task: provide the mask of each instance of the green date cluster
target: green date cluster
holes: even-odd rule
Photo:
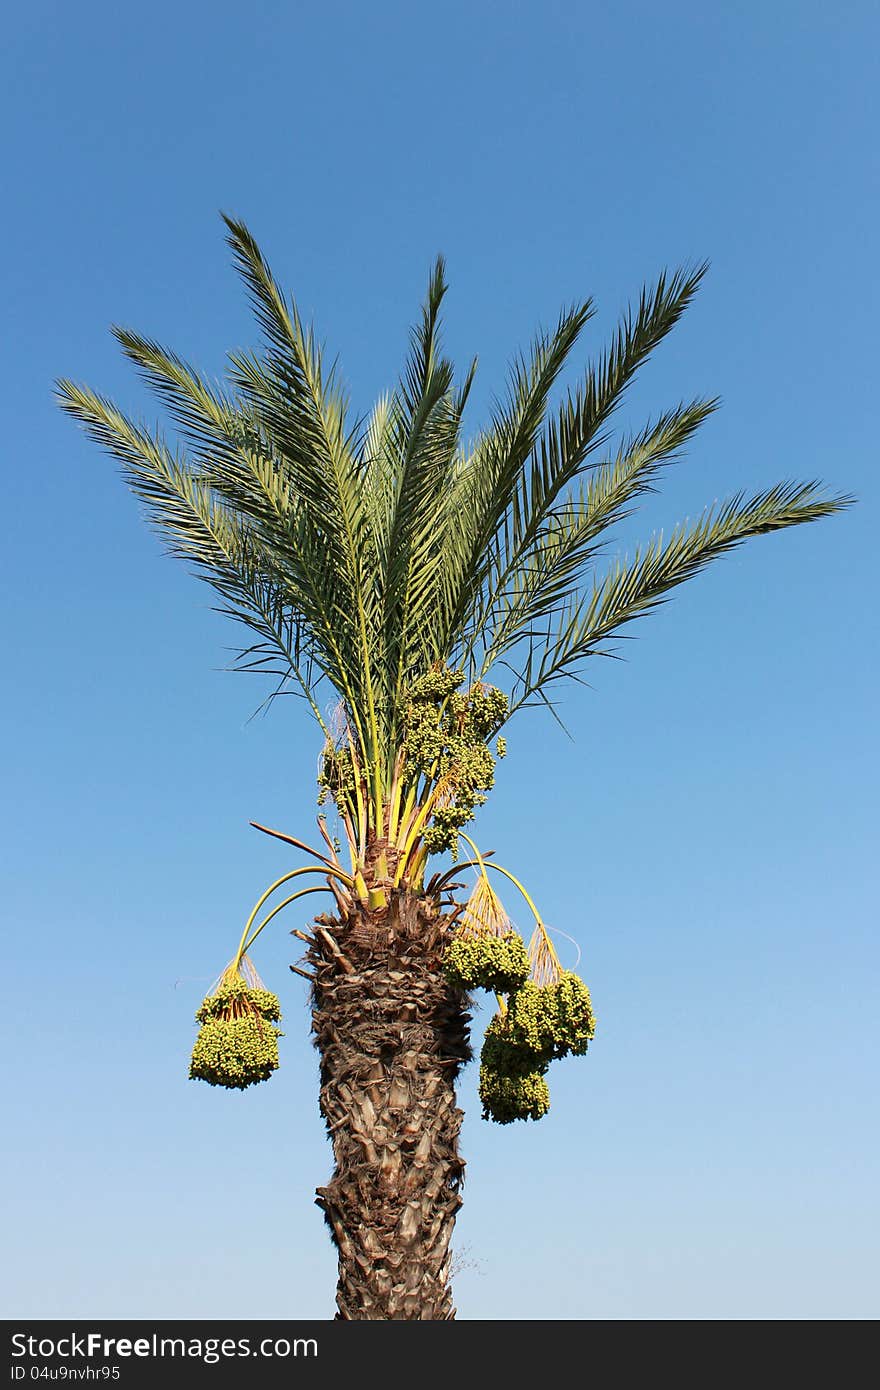
[[[207,996],[195,1014],[201,1026],[193,1049],[189,1073],[190,1079],[201,1079],[211,1084],[239,1090],[268,1079],[279,1064],[278,1038],[283,1035],[275,1025],[281,1017],[278,997],[268,990],[249,987],[241,977],[223,981],[214,994]]]
[[[508,699],[500,689],[480,683],[463,692],[464,671],[437,667],[414,682],[408,693],[404,747],[406,773],[410,779],[426,776],[434,784],[447,780],[451,794],[448,803],[437,808],[423,838],[430,854],[448,850],[456,857],[459,830],[472,820],[477,807],[486,801],[485,793],[494,786],[495,759],[487,744],[507,718]],[[507,749],[504,739],[496,742],[496,756],[503,757]]]
[[[493,1119],[496,1123],[507,1124],[519,1119],[540,1120],[550,1109],[549,1089],[543,1071],[535,1069],[514,1074],[493,1071],[484,1064],[481,1065],[479,1094],[483,1107],[483,1119]]]
[[[520,1047],[545,1056],[550,1060],[570,1055],[583,1056],[596,1031],[590,994],[585,983],[574,972],[562,972],[555,983],[540,986],[530,980],[510,998],[506,1022],[510,1038]]]
[[[447,981],[455,988],[466,990],[479,988],[506,994],[524,987],[530,972],[530,962],[524,941],[517,932],[512,931],[499,935],[482,932],[476,937],[455,937],[444,954],[443,968]]]
[[[584,1055],[594,1034],[595,1024],[588,987],[573,972],[561,972],[556,982],[542,985],[529,981],[511,994],[506,1010],[496,1015],[487,1028],[481,1053],[480,1096],[483,1106],[483,1117],[504,1124],[517,1119],[539,1119],[549,1110],[550,1098],[545,1076],[551,1061],[569,1055]]]
[[[489,1023],[482,1046],[479,1090],[484,1117],[505,1125],[517,1119],[541,1119],[550,1108],[550,1093],[545,1077],[551,1061],[569,1055],[584,1055],[594,1035],[595,1024],[589,989],[574,972],[561,971],[555,982],[539,985],[529,978],[530,964],[525,942],[513,931],[500,935],[482,931],[477,937],[455,937],[444,954],[443,967],[447,981],[455,988],[468,990],[478,988],[509,996],[506,1007]]]
[[[240,1012],[256,1012],[266,1020],[278,1022],[281,1017],[279,997],[267,989],[250,987],[242,977],[236,976],[221,982],[214,994],[206,996],[195,1015],[197,1021],[203,1023],[210,1019],[231,1017]]]
[[[323,749],[318,777],[318,805],[324,805],[329,795],[339,808],[345,806],[356,785],[356,775],[352,753],[348,747],[336,747],[329,741]]]

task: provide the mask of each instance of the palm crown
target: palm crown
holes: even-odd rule
[[[446,289],[443,260],[437,258],[402,377],[365,420],[350,421],[345,393],[293,301],[281,291],[248,228],[227,217],[228,239],[265,340],[262,352],[231,354],[227,384],[220,388],[153,340],[116,328],[121,347],[161,396],[182,434],[186,453],[94,392],[69,381],[59,382],[60,403],[121,461],[126,478],[175,553],[194,565],[222,596],[224,610],[249,627],[253,639],[239,655],[239,666],[272,674],[307,700],[325,735],[322,787],[337,803],[351,849],[354,880],[365,895],[362,871],[369,846],[379,842],[388,883],[420,885],[428,853],[451,847],[493,781],[490,743],[517,709],[550,699],[555,683],[577,675],[587,657],[607,651],[608,640],[715,558],[750,537],[833,514],[851,499],[823,497],[818,482],[784,482],[751,496],[740,494],[595,573],[607,533],[653,485],[717,404],[711,399],[679,404],[613,445],[611,416],[641,365],[681,317],[700,284],[705,266],[661,276],[624,316],[609,346],[554,406],[553,387],[593,311],[590,299],[570,308],[512,364],[508,393],[470,445],[463,440],[462,420],[475,365],[458,382],[440,344],[440,308]],[[340,701],[333,719],[322,714],[318,686],[328,680]]]

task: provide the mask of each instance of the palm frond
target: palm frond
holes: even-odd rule
[[[303,664],[316,654],[322,671],[332,670],[310,624],[305,625],[277,580],[274,556],[261,545],[258,536],[214,496],[209,485],[190,471],[179,454],[172,454],[159,434],[131,421],[108,400],[68,380],[57,382],[59,405],[84,425],[88,435],[120,461],[125,478],[146,509],[148,519],[160,532],[170,553],[190,563],[197,574],[208,581],[224,600],[223,611],[252,629],[262,640],[241,654],[245,660],[259,650],[266,662],[281,660],[283,670],[296,680],[314,710],[313,686],[303,673]]]
[[[716,401],[696,401],[663,414],[654,424],[649,424],[639,436],[624,443],[613,460],[595,467],[576,492],[547,513],[516,565],[507,576],[505,587],[494,594],[492,610],[488,611],[480,634],[485,649],[480,673],[485,675],[496,660],[560,611],[578,594],[585,569],[607,542],[608,529],[631,513],[633,498],[653,490],[653,482],[662,467],[680,457],[681,449],[716,406]]]
[[[479,582],[473,588],[471,611],[464,618],[466,648],[469,655],[491,625],[495,605],[512,580],[516,583],[562,497],[590,462],[593,453],[607,441],[607,424],[636,374],[655,347],[669,334],[692,300],[707,269],[705,263],[691,270],[682,267],[671,276],[661,275],[652,289],[643,286],[637,305],[625,312],[609,349],[589,368],[576,392],[568,392],[555,417],[547,422],[527,461],[509,477],[510,489],[491,536],[485,538]],[[705,401],[704,412],[666,453],[668,458],[715,404]]]
[[[254,311],[269,345],[265,362],[232,356],[233,380],[263,426],[277,459],[287,470],[297,496],[309,511],[314,525],[335,548],[335,561],[347,574],[356,604],[363,600],[359,582],[368,554],[360,545],[365,522],[359,476],[346,425],[347,401],[337,382],[335,368],[325,369],[322,350],[312,329],[306,329],[294,302],[285,298],[250,232],[243,223],[227,217],[228,241],[248,290]]]
[[[431,544],[438,500],[448,482],[449,469],[458,441],[460,414],[455,408],[452,387],[454,369],[452,363],[440,356],[439,313],[446,286],[443,260],[439,256],[432,270],[420,324],[412,331],[410,354],[397,394],[394,416],[396,468],[386,531],[387,546],[379,559],[383,598],[383,623],[385,656],[389,673],[389,695],[397,701],[410,662],[409,632],[419,629],[419,602],[412,588],[419,582],[423,590],[430,581]]]
[[[322,631],[324,644],[335,649],[339,668],[357,665],[356,640],[351,631],[351,594],[340,582],[338,567],[327,564],[326,549],[291,479],[272,452],[272,444],[243,400],[212,386],[178,355],[141,336],[120,328],[113,330],[124,351],[165,402],[191,445],[200,465],[194,476],[236,516],[246,520],[251,533],[261,538],[266,556],[270,558],[311,628]]]
[[[603,644],[624,626],[662,603],[672,589],[694,576],[710,562],[750,538],[834,514],[854,502],[852,496],[821,497],[819,482],[783,483],[749,498],[739,493],[716,509],[708,509],[694,526],[679,525],[665,544],[661,535],[644,548],[638,548],[631,559],[619,560],[609,574],[563,614],[557,628],[542,644],[533,645],[512,701],[510,713],[545,694],[549,685],[573,671],[585,657],[603,652]]]
[[[516,357],[511,366],[507,400],[495,403],[490,428],[478,438],[468,457],[461,459],[443,510],[436,517],[437,542],[445,557],[445,571],[437,592],[438,605],[434,618],[434,644],[437,652],[448,652],[459,644],[483,593],[498,531],[504,526],[515,496],[517,482],[535,444],[547,411],[550,394],[582,330],[593,314],[592,302],[588,300],[563,312],[554,330],[537,335],[527,357]]]
[[[377,652],[381,652],[382,614],[375,578],[373,536],[351,433],[346,428],[346,399],[337,382],[334,369],[324,370],[323,353],[311,329],[306,330],[294,302],[284,297],[248,228],[241,222],[226,216],[228,240],[269,348],[266,363],[234,359],[239,370],[233,378],[289,478],[302,510],[311,548],[324,551],[342,597],[338,618],[350,626],[352,658],[343,692],[351,701],[366,762],[375,760],[368,747],[380,737],[379,725],[389,708],[381,690],[382,667],[376,668]]]
[[[250,629],[251,641],[239,654],[238,668],[276,677],[276,694],[294,681],[327,731],[313,694],[325,677],[340,696],[348,742],[358,773],[349,810],[362,843],[369,824],[382,827],[387,795],[391,818],[414,834],[428,812],[419,801],[421,785],[401,786],[409,684],[437,664],[463,668],[470,683],[496,670],[509,671],[510,712],[537,702],[557,716],[551,696],[562,679],[582,680],[585,659],[612,655],[612,640],[710,562],[752,536],[825,517],[850,504],[851,497],[823,498],[817,483],[783,483],[749,498],[740,494],[664,539],[661,535],[596,578],[596,566],[614,528],[654,486],[717,404],[712,399],[682,403],[614,443],[613,417],[640,368],[683,315],[700,285],[706,266],[662,274],[623,315],[610,344],[554,404],[559,379],[594,309],[589,299],[570,307],[512,363],[506,396],[492,406],[489,424],[466,449],[462,441],[463,415],[475,368],[456,386],[452,363],[442,354],[440,313],[447,287],[443,258],[436,258],[400,380],[365,420],[350,425],[346,392],[315,335],[275,279],[253,236],[243,222],[225,217],[228,240],[264,339],[259,351],[230,354],[226,381],[213,383],[179,355],[128,329],[114,330],[123,350],[158,395],[182,439],[172,450],[159,430],[136,423],[105,399],[66,380],[59,383],[60,403],[121,463],[125,477],[170,548],[213,585],[226,611]],[[442,776],[429,793],[442,806]]]

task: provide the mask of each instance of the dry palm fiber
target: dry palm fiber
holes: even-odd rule
[[[210,1084],[240,1089],[267,1079],[279,1065],[278,1042],[280,1031],[274,1024],[281,1018],[278,996],[265,989],[249,961],[227,968],[214,991],[205,998],[196,1013],[196,1019],[201,1025],[192,1053],[189,1075],[191,1079],[202,1079]],[[244,964],[249,980],[238,972]]]
[[[486,934],[502,936],[511,932],[513,927],[500,899],[492,887],[485,872],[480,874],[466,904],[455,937],[463,939],[476,939]]]
[[[528,950],[531,966],[531,979],[539,985],[555,984],[562,973],[562,967],[544,922],[538,921],[530,941]]]

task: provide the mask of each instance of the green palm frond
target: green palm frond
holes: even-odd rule
[[[498,658],[564,608],[579,592],[585,569],[608,542],[600,539],[611,527],[631,513],[633,498],[653,490],[653,482],[662,467],[679,457],[681,449],[716,406],[715,401],[697,401],[664,414],[657,422],[646,427],[638,437],[623,443],[615,459],[593,467],[588,480],[546,514],[507,577],[506,587],[495,592],[477,637],[485,643],[481,671],[484,675]]]
[[[243,224],[227,217],[228,240],[268,345],[267,360],[232,358],[233,365],[240,369],[234,381],[273,444],[276,458],[287,473],[295,494],[332,547],[334,562],[346,576],[354,602],[361,600],[359,579],[370,554],[362,546],[366,529],[357,467],[346,429],[346,398],[337,383],[335,369],[325,370],[322,351],[311,329],[305,329],[295,304],[286,300],[249,231]]]
[[[594,311],[589,300],[562,313],[554,331],[537,334],[528,357],[516,357],[511,366],[507,401],[496,404],[490,428],[478,438],[469,455],[461,461],[436,522],[438,545],[445,557],[445,569],[436,596],[437,604],[433,621],[435,651],[439,655],[462,645],[462,632],[473,626],[472,613],[479,608],[491,570],[497,533],[504,527],[516,495],[517,486],[530,457],[546,415],[550,395],[574,345]]]
[[[399,430],[398,417],[399,403],[393,393],[388,392],[378,398],[365,424],[356,452],[368,522],[372,535],[371,546],[377,558],[377,567],[386,569],[394,497],[397,489],[397,465],[395,448]]]
[[[306,621],[303,606],[291,603],[290,591],[280,581],[273,553],[261,545],[259,537],[235,513],[218,501],[207,483],[187,469],[180,456],[171,453],[161,436],[131,421],[109,401],[69,380],[60,380],[58,386],[61,407],[85,425],[88,435],[122,462],[125,478],[145,507],[149,520],[160,532],[170,553],[187,562],[223,599],[222,611],[250,628],[261,641],[242,652],[244,667],[257,667],[294,678],[320,720],[313,696],[314,684],[304,671],[315,660],[320,671],[333,673],[333,664],[321,647],[315,625]]]
[[[630,308],[622,318],[611,346],[587,371],[577,391],[569,392],[553,419],[547,421],[527,463],[512,475],[510,492],[503,501],[492,536],[484,540],[483,563],[470,612],[465,619],[469,655],[493,620],[495,605],[541,547],[542,532],[573,483],[590,464],[593,453],[607,441],[606,428],[623,395],[652,350],[668,335],[692,300],[706,271],[705,263],[693,270],[680,269],[671,276],[661,275],[653,289],[643,288],[636,309]],[[696,402],[686,417],[666,421],[674,439],[664,455],[668,460],[694,431],[714,404],[706,401],[700,414]],[[659,438],[654,447],[663,447]]]
[[[411,352],[396,396],[395,423],[395,477],[386,532],[387,544],[379,565],[383,596],[385,656],[389,666],[389,696],[398,701],[406,675],[418,662],[409,649],[411,634],[421,632],[420,600],[430,585],[434,556],[432,549],[437,507],[446,487],[459,438],[460,420],[466,394],[457,401],[453,392],[454,365],[440,356],[439,310],[447,288],[442,257],[433,266],[420,324],[411,334]]]
[[[349,698],[357,701],[361,666],[360,637],[352,619],[352,596],[337,565],[327,566],[324,544],[288,473],[272,454],[272,443],[247,405],[235,396],[212,386],[178,355],[131,331],[115,328],[114,333],[126,353],[165,402],[199,460],[196,475],[205,495],[222,499],[229,514],[246,520],[250,534],[260,539],[266,562],[274,564],[276,581],[291,596],[309,634],[316,639],[329,665],[333,683]],[[251,669],[259,669],[259,661],[251,660]]]
[[[550,684],[571,673],[591,654],[608,654],[602,645],[625,625],[664,602],[672,589],[694,576],[710,562],[750,538],[831,515],[855,500],[849,496],[822,498],[820,482],[803,483],[783,483],[749,498],[739,493],[716,509],[707,510],[694,526],[679,525],[665,544],[661,535],[645,547],[637,549],[631,559],[619,560],[602,581],[564,612],[556,629],[541,644],[532,645],[511,703],[510,713],[545,696]]]
[[[311,329],[305,329],[295,303],[285,299],[255,241],[243,223],[227,217],[228,240],[269,348],[265,362],[236,358],[235,384],[248,404],[283,473],[287,476],[302,513],[302,528],[311,556],[334,576],[338,593],[337,620],[350,630],[346,644],[353,656],[343,691],[359,736],[364,762],[372,765],[377,778],[377,747],[387,730],[388,701],[382,698],[382,664],[376,662],[381,648],[382,610],[376,584],[373,537],[352,435],[346,429],[346,400],[333,369],[325,370],[322,351]],[[377,805],[380,798],[378,780],[374,789]]]
[[[419,801],[429,784],[404,787],[403,743],[409,686],[436,666],[462,667],[469,682],[513,670],[510,711],[549,699],[558,681],[579,676],[588,657],[604,653],[626,625],[665,600],[673,588],[746,539],[830,515],[851,503],[850,497],[822,498],[818,483],[783,483],[749,498],[740,495],[597,573],[611,531],[655,486],[717,404],[713,399],[682,403],[613,443],[614,415],[640,368],[681,318],[700,285],[706,266],[664,274],[625,312],[608,348],[589,364],[578,384],[555,397],[562,373],[593,311],[591,300],[573,305],[512,364],[507,393],[469,447],[463,443],[463,418],[475,366],[459,382],[442,350],[440,312],[447,291],[444,262],[437,258],[400,380],[363,421],[349,425],[347,394],[293,300],[283,293],[245,224],[225,217],[228,240],[264,339],[259,351],[230,354],[226,382],[214,384],[177,354],[130,330],[114,330],[122,349],[156,392],[181,436],[181,448],[170,449],[159,431],[134,422],[107,400],[66,380],[59,383],[60,402],[122,465],[124,476],[171,548],[216,588],[226,612],[249,627],[253,640],[239,655],[239,666],[294,683],[322,722],[314,692],[325,677],[341,697],[341,730],[326,736],[354,759],[344,806],[362,841],[368,823],[381,826],[387,797],[390,817],[414,843],[429,811]]]

